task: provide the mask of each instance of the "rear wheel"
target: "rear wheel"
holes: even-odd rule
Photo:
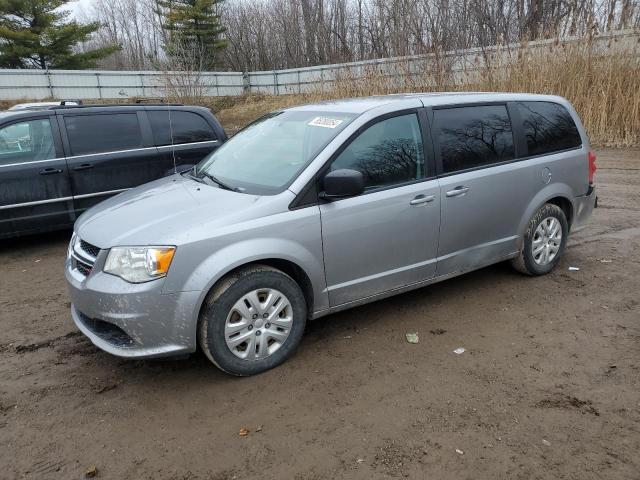
[[[568,233],[568,222],[562,209],[555,204],[544,204],[536,213],[530,221],[524,237],[523,246],[519,256],[511,261],[514,268],[522,273],[530,275],[543,275],[549,273],[558,263],[565,249]]]
[[[200,346],[210,360],[221,369],[230,374],[242,376],[257,374],[281,364],[291,355],[300,342],[305,328],[307,307],[304,296],[300,288],[293,279],[281,271],[268,266],[256,265],[236,272],[225,278],[209,295],[203,307],[200,320],[199,339]]]

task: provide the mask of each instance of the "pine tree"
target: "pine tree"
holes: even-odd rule
[[[156,0],[159,11],[165,19],[164,26],[168,33],[165,51],[170,56],[177,57],[182,56],[191,58],[196,57],[196,62],[204,70],[215,69],[217,53],[226,47],[227,42],[221,36],[225,29],[221,24],[217,6],[225,0]]]
[[[112,46],[79,52],[75,48],[78,44],[87,41],[93,33],[100,27],[99,23],[80,24],[73,20],[67,20],[71,12],[57,9],[66,4],[70,0],[0,0],[0,68],[34,68],[81,69],[94,67],[98,60],[118,50],[119,46]]]

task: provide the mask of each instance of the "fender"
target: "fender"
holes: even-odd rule
[[[258,237],[231,244],[216,251],[203,261],[199,265],[188,278],[184,285],[183,291],[201,291],[193,314],[196,324],[202,304],[212,287],[221,279],[231,271],[241,266],[252,263],[258,263],[262,260],[272,259],[287,260],[299,266],[306,274],[310,280],[313,287],[314,301],[314,311],[328,309],[328,296],[324,274],[324,266],[322,262],[322,252],[314,254],[301,244],[288,239],[269,237]]]
[[[561,197],[569,201],[574,209],[573,195],[573,191],[569,185],[562,183],[553,183],[546,186],[541,190],[532,198],[527,207],[519,224],[517,232],[519,237],[518,244],[519,248],[522,248],[522,242],[528,225],[531,218],[538,209],[552,198]]]

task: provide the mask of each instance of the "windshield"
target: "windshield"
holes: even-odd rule
[[[321,150],[357,116],[353,114],[328,112],[298,111],[284,111],[266,115],[239,132],[218,149],[204,159],[195,169],[195,175],[200,178],[207,177],[220,185],[237,191],[261,195],[278,193],[284,190]]]

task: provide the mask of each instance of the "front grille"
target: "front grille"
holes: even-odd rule
[[[84,277],[88,276],[91,271],[91,268],[84,264],[77,261],[75,263],[75,267],[79,273],[81,273]]]
[[[71,263],[72,269],[76,271],[83,276],[86,277],[90,274],[100,251],[100,248],[93,245],[83,240],[76,238],[71,248]]]
[[[85,252],[89,254],[93,257],[96,258],[100,251],[100,248],[90,244],[87,242],[81,239],[80,244],[80,248]]]

